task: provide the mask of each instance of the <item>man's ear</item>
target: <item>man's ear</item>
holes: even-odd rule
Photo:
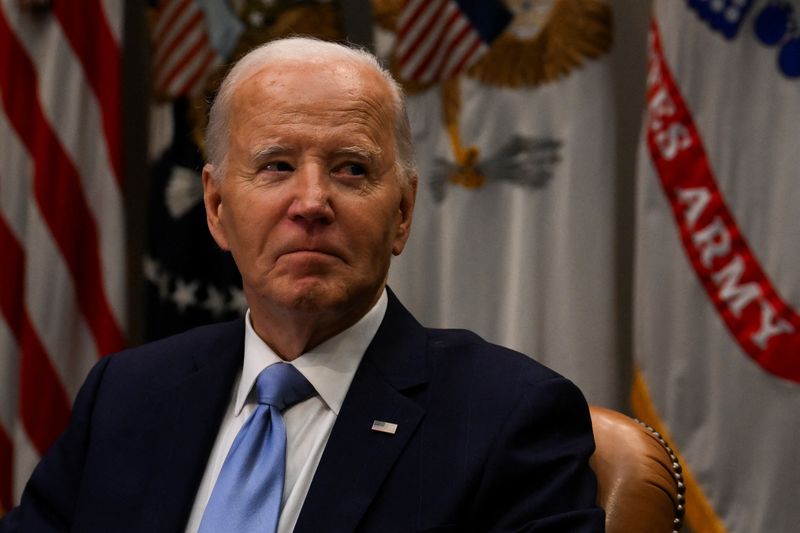
[[[211,164],[207,164],[203,167],[202,176],[203,187],[204,193],[203,197],[207,218],[207,223],[212,236],[220,248],[227,251],[230,250],[226,236],[223,221],[223,208],[221,184],[213,175],[214,168]]]
[[[392,249],[393,255],[397,256],[401,254],[409,237],[416,197],[418,179],[416,174],[409,179],[409,183],[403,186],[399,209],[400,215],[400,222],[397,229]]]

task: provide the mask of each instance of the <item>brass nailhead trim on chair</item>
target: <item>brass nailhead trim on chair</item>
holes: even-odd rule
[[[676,481],[677,487],[677,505],[675,511],[675,518],[673,521],[673,533],[678,533],[682,527],[685,513],[685,493],[686,489],[682,475],[682,468],[677,457],[666,441],[663,438],[659,432],[649,425],[636,418],[635,421],[641,425],[658,440],[668,453],[672,463],[672,467],[673,475]]]

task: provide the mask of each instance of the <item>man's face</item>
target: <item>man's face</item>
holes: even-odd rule
[[[220,182],[213,181],[208,165],[204,171],[205,198],[209,224],[213,237],[222,248],[231,251],[241,274],[254,321],[286,312],[332,313],[346,323],[361,316],[377,299],[384,285],[392,253],[400,254],[407,239],[413,210],[415,186],[406,186],[396,174],[395,149],[389,93],[378,74],[358,65],[348,64],[296,64],[282,61],[263,68],[241,82],[232,96],[229,141],[224,176]]]

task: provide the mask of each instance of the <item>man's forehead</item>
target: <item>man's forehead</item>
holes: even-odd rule
[[[373,72],[381,79],[377,80],[370,76],[370,69],[362,65],[348,63],[338,66],[312,62],[294,63],[285,61],[266,65],[242,80],[236,90],[232,103],[232,126],[247,134],[247,144],[259,144],[258,151],[270,146],[286,146],[310,141],[342,146],[342,137],[349,137],[349,145],[374,152],[383,144],[391,141],[394,133],[391,97],[381,76]]]
[[[335,97],[359,97],[378,100],[390,100],[390,94],[385,79],[373,69],[351,60],[337,62],[310,60],[297,61],[283,60],[275,60],[256,69],[242,80],[236,92],[245,96],[257,96],[284,101],[305,101],[310,102],[323,100]]]

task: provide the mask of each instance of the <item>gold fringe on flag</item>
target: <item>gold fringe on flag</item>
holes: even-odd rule
[[[686,459],[678,452],[675,441],[671,436],[665,424],[657,412],[650,396],[648,388],[641,370],[637,367],[634,371],[634,376],[631,394],[631,406],[636,417],[656,429],[669,444],[682,466],[682,474],[686,487],[686,514],[687,522],[693,530],[705,533],[726,533],[726,529],[721,520],[717,515],[694,475],[688,466]]]

